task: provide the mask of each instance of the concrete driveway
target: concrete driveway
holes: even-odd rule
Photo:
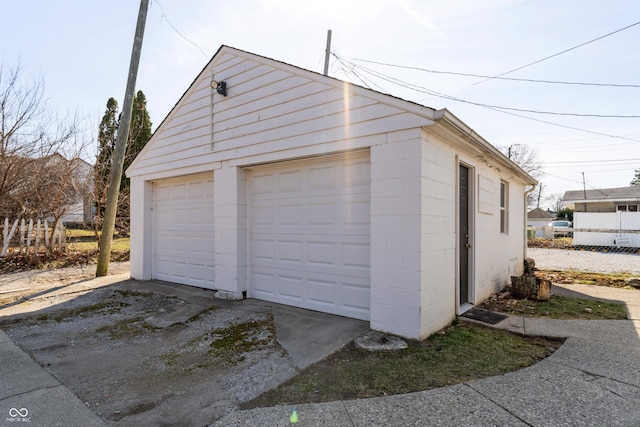
[[[212,291],[164,282],[129,280],[127,272],[97,279],[82,278],[93,271],[82,272],[72,280],[64,280],[56,270],[57,279],[51,281],[31,276],[3,277],[0,281],[0,325],[10,339],[104,421],[119,425],[205,425],[229,413],[238,403],[252,398],[288,379],[300,370],[370,330],[366,322],[253,300],[232,302],[215,299]],[[0,413],[4,416],[7,409],[30,409],[30,417],[36,425],[51,425],[55,402],[43,407],[42,393],[35,393],[31,402],[24,390],[0,386]],[[20,408],[3,408],[18,396],[23,397]],[[6,362],[3,369],[14,369]]]

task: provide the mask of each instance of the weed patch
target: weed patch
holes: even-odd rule
[[[236,365],[244,361],[250,352],[265,349],[274,345],[276,333],[272,318],[264,320],[247,322],[220,329],[215,329],[193,339],[180,348],[176,348],[160,356],[167,366],[189,374],[198,368],[206,368],[214,364],[218,365],[222,364],[227,366]]]
[[[55,314],[52,318],[57,322],[61,322],[69,318],[78,317],[86,317],[98,314],[112,314],[120,312],[124,308],[130,305],[127,303],[116,301],[104,301],[102,302],[90,305],[62,311]]]
[[[135,318],[122,320],[112,324],[101,327],[96,330],[97,333],[108,333],[112,340],[136,338],[138,336],[145,335],[149,332],[156,331],[160,329],[149,324],[141,317],[137,317]]]

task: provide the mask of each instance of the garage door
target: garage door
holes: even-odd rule
[[[193,175],[155,182],[153,191],[154,203],[154,249],[153,278],[161,280],[214,289],[214,226],[213,173]]]
[[[256,298],[365,320],[369,319],[370,297],[370,163],[368,155],[361,155],[254,168],[251,172],[250,191],[250,295]]]

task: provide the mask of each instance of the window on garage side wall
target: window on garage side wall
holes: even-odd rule
[[[508,183],[504,181],[500,181],[500,232],[503,234],[508,234],[508,188]]]

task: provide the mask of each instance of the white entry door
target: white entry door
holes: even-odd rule
[[[363,154],[269,165],[252,169],[249,190],[250,222],[249,291],[251,297],[365,320],[369,320],[370,300],[370,161],[368,155]]]
[[[206,288],[214,289],[214,219],[213,172],[202,174],[192,175],[164,180],[155,182],[153,190],[154,240],[154,248],[153,277],[156,279]]]

